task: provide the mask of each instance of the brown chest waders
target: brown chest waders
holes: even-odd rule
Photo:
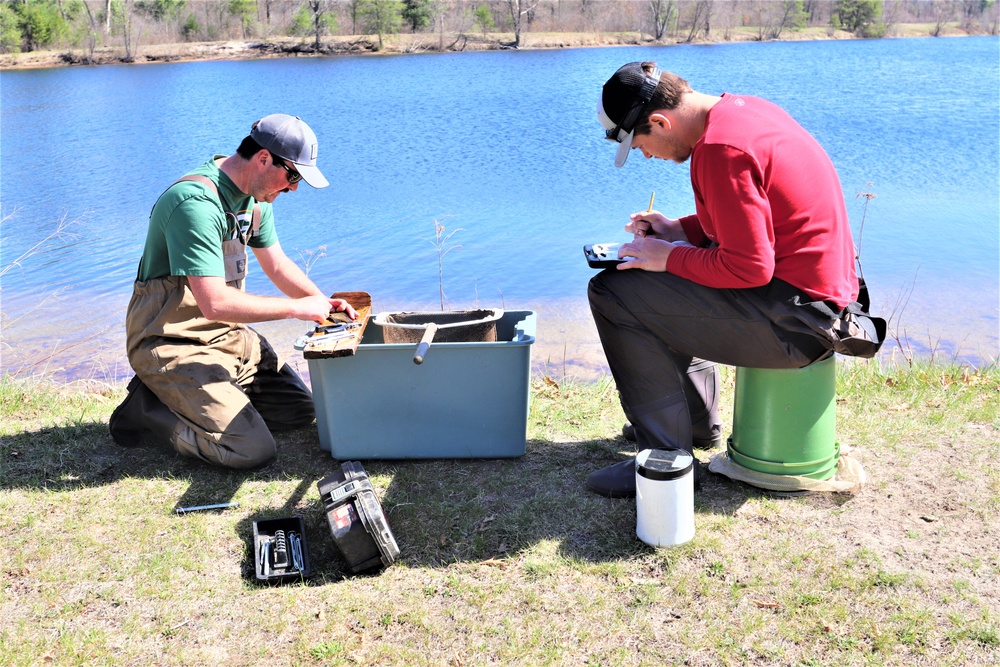
[[[135,283],[126,321],[128,359],[140,380],[172,413],[172,421],[159,412],[148,426],[182,455],[230,468],[253,468],[275,457],[275,441],[270,431],[309,424],[315,416],[311,392],[293,370],[282,362],[268,342],[248,326],[207,319],[202,314],[185,276],[168,276]],[[251,225],[244,229],[233,213],[225,213],[232,225],[229,238],[222,243],[225,266],[225,280],[230,287],[243,290],[247,269],[247,242],[259,227],[260,207],[255,205]],[[204,176],[189,175],[179,180],[197,181],[218,197],[216,185]]]

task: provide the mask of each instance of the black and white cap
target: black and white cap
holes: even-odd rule
[[[606,138],[619,144],[615,158],[615,166],[619,168],[625,164],[631,147],[635,127],[643,109],[652,97],[659,82],[661,70],[654,67],[652,73],[647,75],[638,61],[623,66],[605,83],[597,107],[597,115],[606,132]]]

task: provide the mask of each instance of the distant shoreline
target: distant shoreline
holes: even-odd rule
[[[14,70],[114,64],[141,64],[219,60],[247,60],[292,57],[318,57],[342,55],[401,55],[406,54],[504,50],[513,39],[513,34],[490,33],[485,37],[480,34],[402,34],[386,36],[382,50],[377,50],[377,37],[372,35],[325,37],[319,50],[314,49],[310,38],[280,36],[265,38],[211,42],[194,42],[139,45],[131,62],[125,61],[123,47],[105,46],[90,51],[84,48],[0,55],[0,70]],[[635,32],[611,33],[522,33],[522,50],[601,47],[606,46],[666,46],[684,44],[718,44],[757,41],[757,28],[742,27],[730,31],[729,39],[655,41],[648,35]],[[783,32],[779,41],[856,40],[856,36],[846,31],[814,27]],[[930,37],[934,24],[895,24],[884,39]],[[950,23],[940,37],[964,37],[970,34]]]

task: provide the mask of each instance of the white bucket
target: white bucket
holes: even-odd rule
[[[644,543],[655,547],[679,545],[691,540],[694,535],[694,457],[686,451],[675,449],[647,450],[640,451],[636,460],[636,492],[637,514],[636,534]]]

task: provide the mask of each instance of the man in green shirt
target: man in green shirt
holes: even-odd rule
[[[285,319],[323,322],[333,311],[343,311],[353,319],[357,314],[346,301],[328,298],[282,250],[275,229],[271,204],[282,192],[295,192],[301,179],[317,189],[329,184],[316,165],[317,139],[307,124],[297,117],[276,113],[257,121],[232,157],[218,155],[166,189],[154,206],[126,320],[128,359],[136,374],[129,385],[126,400],[113,412],[109,424],[112,437],[119,445],[132,446],[149,441],[169,443],[179,454],[229,468],[255,468],[276,456],[272,430],[306,425],[315,418],[311,393],[301,379],[247,323]],[[286,297],[270,297],[244,292],[249,246],[263,271]]]

